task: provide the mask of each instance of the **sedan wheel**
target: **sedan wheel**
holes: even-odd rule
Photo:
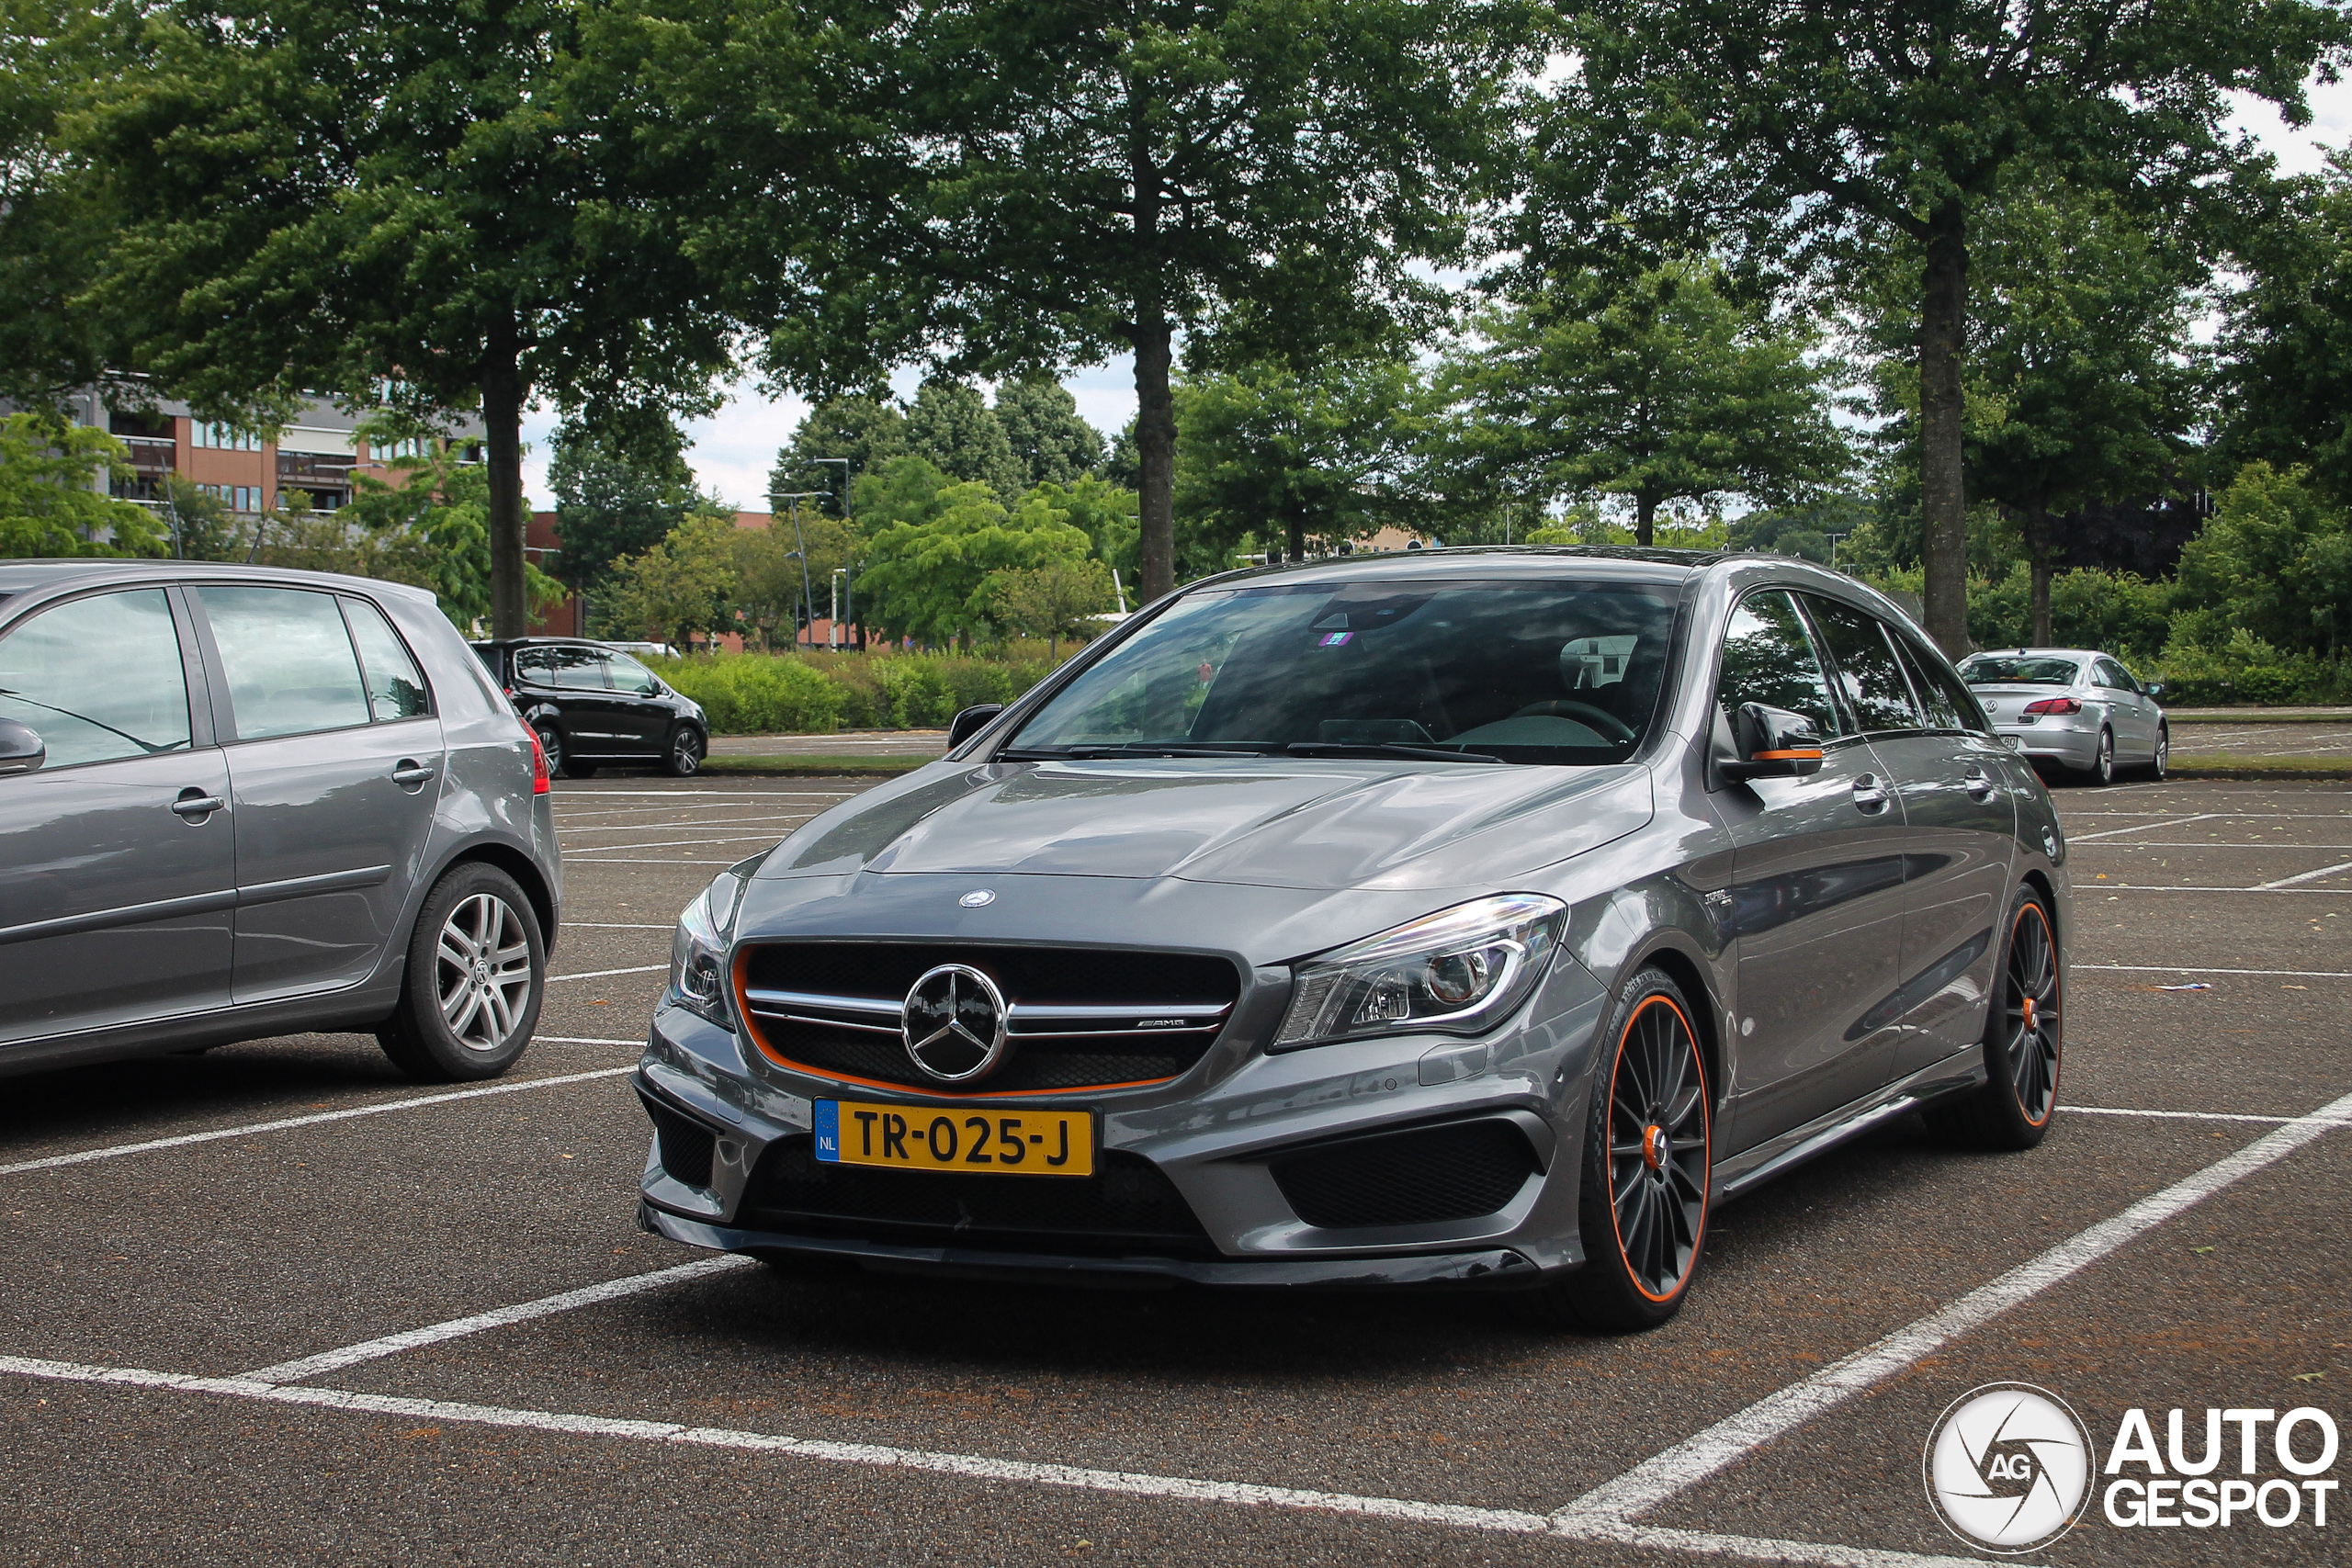
[[[698,773],[706,752],[706,743],[700,732],[690,725],[680,725],[674,733],[664,759],[663,769],[670,776],[689,777]]]
[[[1580,1199],[1580,1231],[1586,1259],[1584,1267],[1543,1292],[1539,1312],[1555,1323],[1621,1333],[1656,1327],[1677,1312],[1700,1263],[1711,1195],[1712,1107],[1704,1063],[1681,992],[1668,976],[1654,969],[1639,976],[1616,1020],[1614,1051],[1604,1071],[1596,1071]]]
[[[536,1027],[546,977],[545,946],[535,914],[513,877],[492,866],[475,863],[456,866],[427,897],[412,940],[401,1005],[378,1033],[382,1049],[403,1072],[419,1080],[442,1081],[484,1078],[503,1073],[519,1056]]]
[[[2098,750],[2091,771],[2092,783],[2102,787],[2112,783],[2115,775],[2114,746],[2112,731],[2102,730],[2098,741]]]
[[[2028,887],[2018,897],[1983,1043],[1988,1081],[1963,1100],[1927,1109],[1930,1128],[1959,1143],[1989,1149],[2027,1149],[2041,1143],[2054,1113],[2060,1077],[2063,1032],[2063,998],[2052,925],[2041,895]]]
[[[2161,782],[2167,778],[2169,753],[2168,728],[2160,726],[2150,770],[2152,779]]]

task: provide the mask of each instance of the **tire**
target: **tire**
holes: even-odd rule
[[[2054,931],[2047,904],[2036,890],[2021,887],[2012,908],[1995,981],[1983,1044],[1988,1081],[1964,1097],[1926,1108],[1924,1115],[1931,1130],[1950,1143],[1987,1150],[2024,1150],[2041,1144],[2054,1116],[2062,1066],[2064,1007]]]
[[[421,1082],[483,1080],[503,1074],[518,1059],[535,1031],[547,977],[546,948],[539,923],[528,900],[511,876],[492,865],[466,862],[447,872],[425,898],[412,934],[401,1003],[377,1034],[382,1050],[405,1075]]]
[[[2168,777],[2169,757],[2168,726],[2160,724],[2154,754],[2147,771],[2149,778],[2156,782],[2163,782]]]
[[[707,750],[707,741],[699,730],[689,724],[676,727],[665,750],[662,766],[664,773],[673,777],[692,777],[699,772]]]
[[[2086,772],[2086,781],[2095,786],[2105,786],[2112,784],[2115,776],[2114,746],[2112,730],[2101,729],[2094,761]]]
[[[1659,1326],[1677,1314],[1700,1267],[1712,1194],[1712,1097],[1689,1003],[1674,981],[1660,970],[1644,969],[1634,979],[1602,1038],[1610,1043],[1595,1066],[1580,1176],[1579,1230],[1586,1259],[1581,1269],[1538,1290],[1532,1304],[1540,1319],[1554,1326],[1609,1333],[1638,1332]]]

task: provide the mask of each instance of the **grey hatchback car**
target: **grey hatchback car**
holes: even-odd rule
[[[2041,1140],[2057,1103],[2069,898],[2062,831],[2040,780],[1993,730],[1954,669],[1891,604],[1849,579],[1780,558],[1554,549],[1463,549],[1255,570],[1206,581],[1149,606],[1003,712],[966,715],[948,758],[831,809],[720,876],[686,908],[636,1085],[655,1125],[639,1209],[647,1228],[704,1248],[869,1266],[1265,1285],[1518,1284],[1552,1320],[1613,1331],[1655,1325],[1679,1308],[1701,1263],[1711,1206],[1910,1111],[1952,1139],[2018,1150]]]
[[[0,561],[0,1072],[171,1052],[305,1031],[371,1030],[400,1068],[419,1079],[472,1079],[504,1072],[532,1037],[557,925],[562,880],[545,766],[534,738],[424,591],[319,573],[163,561]]]

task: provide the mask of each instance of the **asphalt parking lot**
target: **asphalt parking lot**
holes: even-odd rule
[[[404,1084],[366,1037],[311,1036],[0,1082],[0,1541],[10,1562],[1220,1562],[1779,1561],[1888,1565],[1965,1555],[1922,1495],[1920,1447],[1938,1411],[1977,1384],[2022,1380],[2061,1393],[2105,1452],[2127,1407],[2188,1410],[2196,1449],[2206,1407],[2352,1411],[2346,1228],[2352,1204],[2352,794],[2339,784],[2180,783],[2061,790],[2077,893],[2063,1112],[2045,1145],[2026,1156],[1960,1155],[1901,1122],[1719,1212],[1695,1299],[1666,1329],[1618,1341],[1548,1335],[1524,1325],[1506,1299],[1123,1294],[797,1275],[686,1252],[636,1229],[633,1193],[649,1132],[625,1078],[662,982],[672,917],[710,874],[871,780],[608,777],[559,785],[568,912],[538,1040],[508,1079],[454,1090]],[[2122,1529],[2092,1513],[2037,1561],[2339,1562],[2352,1503],[2339,1492],[2326,1526]]]

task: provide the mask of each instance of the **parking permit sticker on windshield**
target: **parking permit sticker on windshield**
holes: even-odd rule
[[[1353,633],[1347,631],[1338,631],[1327,634],[1320,640],[1318,646],[1329,648],[1344,647],[1351,639]]]

